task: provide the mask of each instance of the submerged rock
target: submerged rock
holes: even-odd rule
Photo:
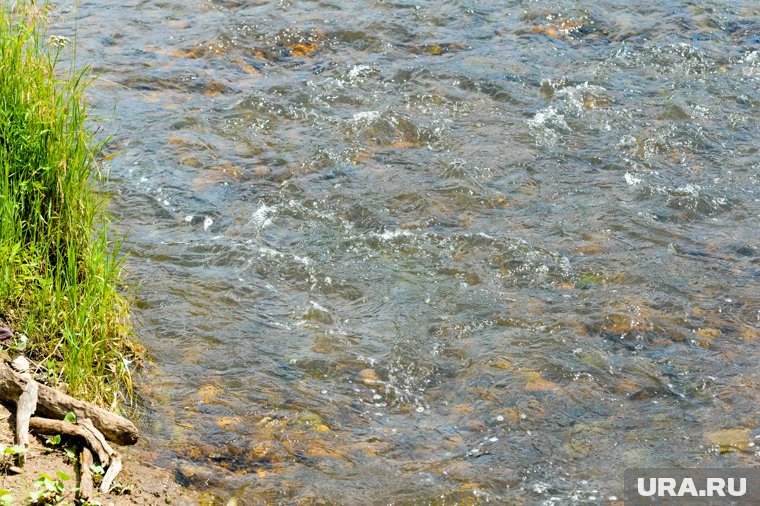
[[[319,414],[309,411],[303,411],[298,413],[294,419],[294,423],[301,425],[305,425],[312,424],[314,425],[323,423],[323,419]]]
[[[526,378],[525,391],[530,392],[546,392],[558,390],[558,385],[542,377],[540,371],[525,371],[522,375]]]
[[[457,405],[452,408],[452,413],[457,414],[469,414],[473,412],[473,407],[470,405]]]
[[[373,369],[367,369],[362,370],[359,374],[359,378],[361,383],[367,386],[373,387],[377,387],[384,386],[384,382],[380,378],[377,372]]]
[[[565,19],[559,18],[547,24],[537,25],[533,28],[534,33],[545,35],[554,38],[568,37],[580,31],[583,26],[582,21],[570,19]]]
[[[504,370],[509,369],[512,365],[511,361],[506,358],[502,358],[490,363],[490,366],[495,369],[499,369]]]
[[[203,403],[208,404],[212,402],[221,392],[221,388],[217,386],[213,385],[205,385],[200,387],[198,391],[198,395]]]
[[[746,429],[728,429],[706,433],[706,438],[712,446],[718,448],[719,453],[742,452],[750,449],[750,431]]]
[[[303,57],[308,55],[317,50],[318,44],[315,42],[302,42],[289,46],[291,56],[296,57]]]
[[[228,431],[233,430],[233,426],[239,425],[243,422],[239,417],[229,416],[221,417],[215,420],[215,424],[221,428]]]

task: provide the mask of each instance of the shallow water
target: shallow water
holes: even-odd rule
[[[755,466],[760,404],[760,240],[760,145],[754,132],[760,104],[760,7],[754,2],[315,1],[104,1],[71,6],[57,4],[62,35],[77,35],[77,60],[103,75],[91,92],[91,109],[109,120],[113,206],[126,238],[127,268],[137,282],[139,333],[153,360],[138,377],[145,459],[175,470],[179,480],[227,502],[321,504],[607,504],[621,498],[624,467]]]

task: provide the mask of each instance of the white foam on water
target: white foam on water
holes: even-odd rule
[[[269,256],[273,258],[277,258],[284,257],[284,254],[278,251],[271,248],[265,247],[259,247],[259,252],[263,255]]]
[[[536,142],[540,145],[553,145],[558,142],[560,135],[556,130],[571,131],[571,129],[567,123],[565,117],[552,107],[547,107],[535,113],[534,117],[527,121],[528,127],[537,132]]]
[[[311,263],[311,258],[304,256],[292,255],[287,255],[281,252],[271,248],[264,246],[258,248],[259,253],[262,255],[268,256],[272,258],[285,258],[286,256],[290,256],[294,260],[299,263],[305,266],[309,266]]]
[[[310,265],[311,261],[309,257],[302,257],[297,255],[293,255],[293,259],[299,263],[300,263],[306,266]]]
[[[528,121],[528,124],[532,126],[540,126],[545,124],[549,120],[556,118],[561,118],[562,122],[564,122],[564,117],[557,112],[555,108],[550,107],[541,110],[537,112],[532,119]]]
[[[204,231],[206,231],[210,228],[213,223],[213,219],[209,217],[206,217],[205,216],[203,225]]]
[[[574,110],[573,113],[580,115],[585,112],[584,100],[589,96],[606,96],[607,92],[607,89],[603,87],[595,85],[591,85],[587,82],[574,86],[570,86],[556,90],[554,95],[557,97],[565,97],[567,100],[567,104],[571,106]]]
[[[292,199],[288,201],[287,206],[294,210],[298,211],[305,214],[329,221],[335,221],[336,219],[335,213],[321,209],[317,208],[316,206],[308,207],[302,203],[296,200]],[[323,203],[327,203],[324,200]]]
[[[329,310],[323,306],[314,301],[310,301],[310,304],[316,309],[323,312],[328,313],[329,313]]]
[[[272,215],[276,213],[278,207],[274,206],[268,206],[265,204],[252,213],[251,218],[248,223],[254,225],[258,228],[262,229],[268,226],[272,223]]]
[[[712,199],[712,203],[717,206],[725,206],[728,204],[728,200],[726,198],[722,197],[716,197]]]
[[[398,229],[394,230],[387,230],[380,234],[372,234],[383,240],[391,240],[398,237],[405,236],[410,236],[414,234],[406,230]]]
[[[360,122],[364,121],[369,122],[376,120],[380,117],[380,111],[364,111],[353,114],[353,122]]]
[[[699,194],[702,189],[702,187],[698,185],[690,183],[684,186],[678,187],[674,191],[678,194],[686,194],[690,196],[695,196],[693,197],[699,196]]]
[[[624,176],[625,180],[628,185],[635,186],[639,185],[642,181],[640,178],[636,177],[631,174],[627,172],[626,172]]]
[[[349,80],[356,80],[364,76],[365,72],[372,69],[367,65],[355,65],[348,73]]]

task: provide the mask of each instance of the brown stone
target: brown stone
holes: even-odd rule
[[[745,451],[749,448],[750,440],[750,431],[746,429],[728,429],[706,433],[706,438],[713,447],[718,447],[720,453],[741,452]]]

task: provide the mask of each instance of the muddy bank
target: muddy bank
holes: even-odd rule
[[[124,455],[124,468],[117,480],[123,487],[119,487],[119,491],[108,494],[97,494],[94,500],[103,505],[123,506],[168,504],[179,505],[192,505],[203,504],[198,494],[183,488],[174,480],[173,472],[163,469],[158,469],[141,463],[138,455],[142,451],[139,444],[136,448],[122,447],[117,448]],[[11,465],[11,457],[5,457],[1,466],[4,472],[0,473],[0,488],[11,492],[14,499],[13,504],[29,504],[29,492],[39,490],[33,483],[43,474],[54,477],[58,471],[72,477],[64,481],[65,491],[62,495],[64,502],[73,502],[74,494],[73,489],[76,485],[74,463],[66,455],[62,448],[52,448],[44,444],[45,439],[33,435],[22,474],[8,474],[7,465]],[[0,444],[10,447],[13,443],[13,413],[0,404]]]

